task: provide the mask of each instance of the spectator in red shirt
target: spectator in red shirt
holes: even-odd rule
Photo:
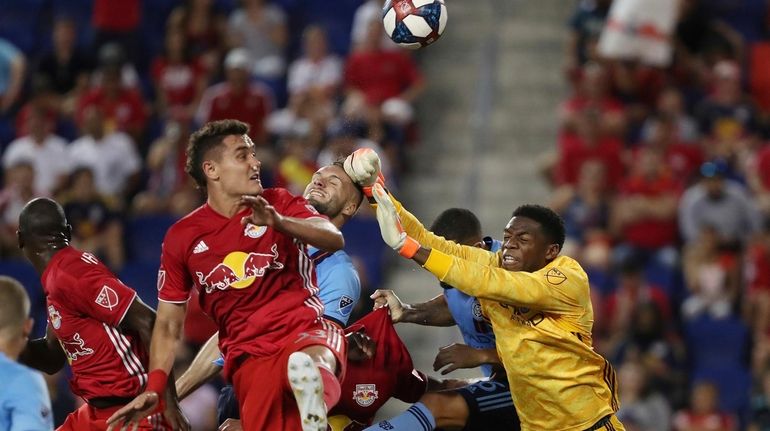
[[[82,125],[83,114],[88,106],[96,106],[104,115],[106,127],[104,131],[108,134],[117,131],[122,131],[131,135],[135,142],[142,142],[142,137],[147,121],[147,115],[141,94],[137,90],[123,87],[120,66],[111,64],[103,67],[101,85],[90,90],[80,99],[76,113],[77,124]]]
[[[737,429],[736,419],[731,415],[718,409],[718,403],[719,395],[718,388],[713,384],[705,381],[696,383],[692,389],[689,409],[681,410],[675,414],[673,422],[673,431],[733,431]]]
[[[164,54],[154,60],[151,71],[152,77],[156,90],[158,111],[164,117],[179,121],[188,121],[192,119],[206,85],[206,71],[200,62],[190,56],[185,34],[179,29],[169,29],[166,34]]]
[[[770,333],[770,221],[765,221],[762,232],[756,236],[754,241],[748,248],[746,260],[745,277],[748,288],[747,294],[744,298],[746,308],[755,334],[762,337]]]
[[[424,82],[421,74],[410,57],[402,51],[384,50],[382,46],[382,27],[379,20],[373,20],[370,24],[366,37],[349,57],[345,69],[345,81],[348,91],[355,92],[362,92],[365,96],[368,103],[373,106],[379,106],[388,99],[397,98],[410,103],[421,93],[424,87]]]
[[[678,253],[676,249],[677,233],[678,198],[680,194],[680,188],[676,180],[666,168],[663,162],[661,152],[654,148],[643,147],[638,150],[629,175],[620,184],[617,196],[612,206],[610,222],[610,231],[623,242],[616,247],[614,252],[617,262],[632,258],[637,259],[646,264],[652,260],[661,267],[674,271],[678,261]]]
[[[592,109],[600,113],[602,130],[606,134],[616,136],[622,136],[625,128],[625,110],[621,102],[610,93],[608,71],[602,66],[595,63],[589,63],[581,69],[580,78],[575,93],[572,97],[561,104],[560,108],[561,128],[566,133],[573,132],[579,129],[580,115],[585,110]]]
[[[248,52],[242,48],[236,48],[229,52],[224,62],[226,81],[212,86],[205,90],[196,114],[196,121],[200,124],[218,120],[231,119],[239,120],[248,124],[250,128],[249,135],[257,146],[266,144],[265,120],[273,108],[272,97],[268,88],[261,84],[250,82],[250,72],[253,62]]]
[[[95,30],[95,43],[97,50],[106,43],[115,42],[122,46],[131,62],[136,63],[139,47],[137,33],[141,18],[141,0],[123,0],[119,1],[107,0],[94,0],[92,16],[92,23]]]
[[[645,125],[644,144],[662,153],[662,162],[670,172],[672,177],[677,181],[680,187],[689,186],[695,178],[696,173],[704,160],[703,151],[698,145],[685,143],[678,137],[680,133],[676,119],[667,114],[656,114],[649,117]]]
[[[560,154],[554,174],[557,184],[576,184],[582,164],[589,160],[599,160],[605,167],[608,190],[614,190],[622,178],[624,169],[621,157],[622,143],[619,139],[602,134],[601,129],[601,112],[592,109],[580,112],[577,118],[577,133],[564,134],[560,139],[559,150]]]

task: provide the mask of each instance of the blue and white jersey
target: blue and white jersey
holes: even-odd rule
[[[474,348],[481,349],[495,348],[495,336],[492,330],[490,323],[486,321],[482,315],[481,306],[477,298],[468,295],[448,285],[442,283],[442,287],[445,287],[444,294],[449,310],[462,334],[465,344]],[[501,249],[502,243],[489,237],[485,237],[484,240],[489,246],[491,251],[496,252]],[[483,365],[481,368],[484,376],[490,376],[493,368],[489,365]]]
[[[316,276],[319,289],[319,298],[325,306],[324,316],[337,322],[343,327],[347,326],[348,320],[353,309],[360,298],[361,286],[360,279],[351,259],[342,249],[332,253],[324,252],[308,246],[308,252],[315,265]]]
[[[11,360],[1,352],[0,354],[0,403],[0,430],[4,431],[53,430],[53,417],[48,390],[43,378],[40,374],[30,368]]]

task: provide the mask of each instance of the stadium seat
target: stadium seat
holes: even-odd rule
[[[150,264],[159,265],[162,241],[169,227],[176,221],[175,217],[168,215],[152,215],[150,216],[142,216],[129,219],[126,224],[126,244],[128,252],[128,260],[138,262]]]
[[[0,15],[0,37],[8,40],[24,53],[29,60],[40,50],[40,45],[51,33],[44,30],[44,23],[47,16],[45,8],[47,0],[3,0]]]
[[[750,345],[750,331],[738,317],[732,317],[725,319],[715,319],[708,316],[702,316],[684,324],[684,335],[690,357],[692,369],[711,369],[740,368],[747,364]]]
[[[33,332],[33,336],[41,336],[45,334],[46,319],[46,315],[45,297],[40,280],[41,279],[32,265],[23,260],[0,260],[0,274],[11,277],[19,281],[24,287],[30,297],[31,309],[30,314],[35,320]]]

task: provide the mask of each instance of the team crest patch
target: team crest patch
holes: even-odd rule
[[[376,384],[357,384],[355,390],[353,394],[353,398],[357,404],[363,407],[367,407],[373,404],[378,397],[378,392],[376,389]]]
[[[248,223],[244,229],[244,235],[250,238],[255,239],[261,237],[267,231],[267,226],[259,226],[249,223]]]
[[[478,300],[474,300],[472,308],[472,312],[475,319],[478,320],[482,319],[483,315],[482,314],[481,306]]]
[[[562,272],[555,268],[551,268],[546,274],[545,277],[548,282],[554,285],[558,285],[562,283],[568,279]]]
[[[61,325],[61,316],[59,312],[55,309],[53,305],[49,305],[48,308],[49,320],[54,329],[60,329]]]
[[[107,309],[111,310],[118,305],[119,301],[117,293],[113,289],[106,285],[104,285],[101,290],[99,294],[95,300],[95,303]]]
[[[339,304],[339,312],[343,315],[349,315],[353,308],[354,304],[354,300],[347,295],[343,295],[340,299]]]

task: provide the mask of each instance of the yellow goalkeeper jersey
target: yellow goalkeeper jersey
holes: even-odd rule
[[[558,257],[535,273],[509,271],[500,267],[500,254],[474,247],[462,246],[431,233],[411,214],[396,202],[403,226],[406,232],[424,246],[434,249],[424,267],[444,282],[479,299],[484,312],[490,320],[496,337],[498,353],[504,364],[510,384],[512,397],[521,422],[522,430],[553,431],[583,431],[619,409],[615,369],[592,346],[593,313],[587,276],[576,260],[565,256]],[[623,430],[622,425],[613,417],[614,427],[607,429]]]

